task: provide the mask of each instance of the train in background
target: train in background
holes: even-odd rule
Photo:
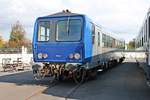
[[[145,52],[146,56],[147,57],[143,60],[141,61],[146,63],[146,65],[144,69],[146,73],[147,79],[148,80],[150,81],[150,8],[147,13],[142,26],[141,27],[137,37],[135,39],[135,46],[136,50],[141,50]]]
[[[33,43],[32,42],[33,48],[33,58],[35,63],[33,66],[33,70],[34,76],[37,80],[40,77],[48,77],[46,76],[54,77],[59,80],[72,78],[73,79],[78,83],[82,82],[85,78],[86,77],[95,77],[98,69],[105,70],[109,68],[110,68],[118,63],[120,63],[124,60],[124,56],[120,53],[115,53],[118,51],[116,50],[121,50],[125,48],[125,41],[118,38],[113,34],[111,32],[107,32],[101,27],[92,22],[86,15],[73,13],[67,10],[64,10],[61,12],[46,16],[37,18],[34,28]]]

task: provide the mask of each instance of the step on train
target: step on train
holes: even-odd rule
[[[46,77],[53,77],[58,80],[71,79],[78,83],[83,82],[84,79],[88,77],[94,78],[96,75],[98,70],[105,70],[123,61],[125,57],[120,53],[116,51],[121,50],[125,48],[125,41],[121,39],[119,39],[116,35],[104,30],[105,29],[100,26],[96,25],[93,21],[83,14],[72,13],[68,10],[64,10],[61,12],[42,17],[38,17],[36,20],[34,28],[33,43],[32,42],[33,48],[33,57],[35,64],[32,65],[34,78],[38,79]]]

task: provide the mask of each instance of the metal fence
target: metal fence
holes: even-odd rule
[[[0,54],[18,54],[22,52],[22,48],[0,48]],[[27,53],[32,53],[32,49],[31,48],[27,48]]]

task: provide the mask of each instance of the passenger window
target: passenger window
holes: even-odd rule
[[[146,40],[146,35],[145,28],[144,26],[142,30],[143,31],[144,37],[144,44]]]
[[[143,42],[143,36],[142,39],[142,47],[144,43]]]
[[[145,35],[145,40],[147,43],[147,35],[148,37],[147,32],[147,22],[146,20],[145,28],[144,28],[146,36]]]
[[[43,22],[39,22],[38,31],[38,41],[48,41],[49,40],[50,28],[50,22],[45,22],[47,21]]]
[[[106,34],[106,47],[110,46],[109,45],[109,38]]]
[[[100,46],[100,32],[98,32],[98,46]]]
[[[107,43],[106,39],[106,35],[104,34],[102,34],[102,37],[103,47],[106,47]]]
[[[110,37],[110,42],[109,40],[110,46],[111,47],[112,47],[113,41],[112,37]]]

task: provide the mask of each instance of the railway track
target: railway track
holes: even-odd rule
[[[25,99],[25,100],[29,100],[34,97],[40,94],[46,89],[47,89],[47,87],[40,89],[35,92]],[[58,83],[59,85],[58,81],[54,81],[56,82],[52,82],[52,83],[48,88],[49,89],[55,87]]]
[[[56,88],[60,86],[61,87],[63,87],[61,83],[62,82],[56,81],[52,83],[51,83],[49,87],[47,87],[40,89],[36,90],[35,92],[23,100],[29,100],[39,95],[44,91],[47,90],[52,91],[54,91],[50,89],[55,88]],[[76,91],[82,84],[83,86],[83,83],[78,84],[74,85],[76,86],[70,87],[69,86],[69,90],[68,88],[66,94],[63,95],[65,96],[63,96],[65,100],[68,100]]]
[[[70,90],[65,97],[65,100],[68,100],[69,98],[70,96],[71,98],[71,94],[72,96],[74,92],[75,94],[76,90],[84,83],[79,83],[81,84],[78,84],[74,87],[71,89]]]

